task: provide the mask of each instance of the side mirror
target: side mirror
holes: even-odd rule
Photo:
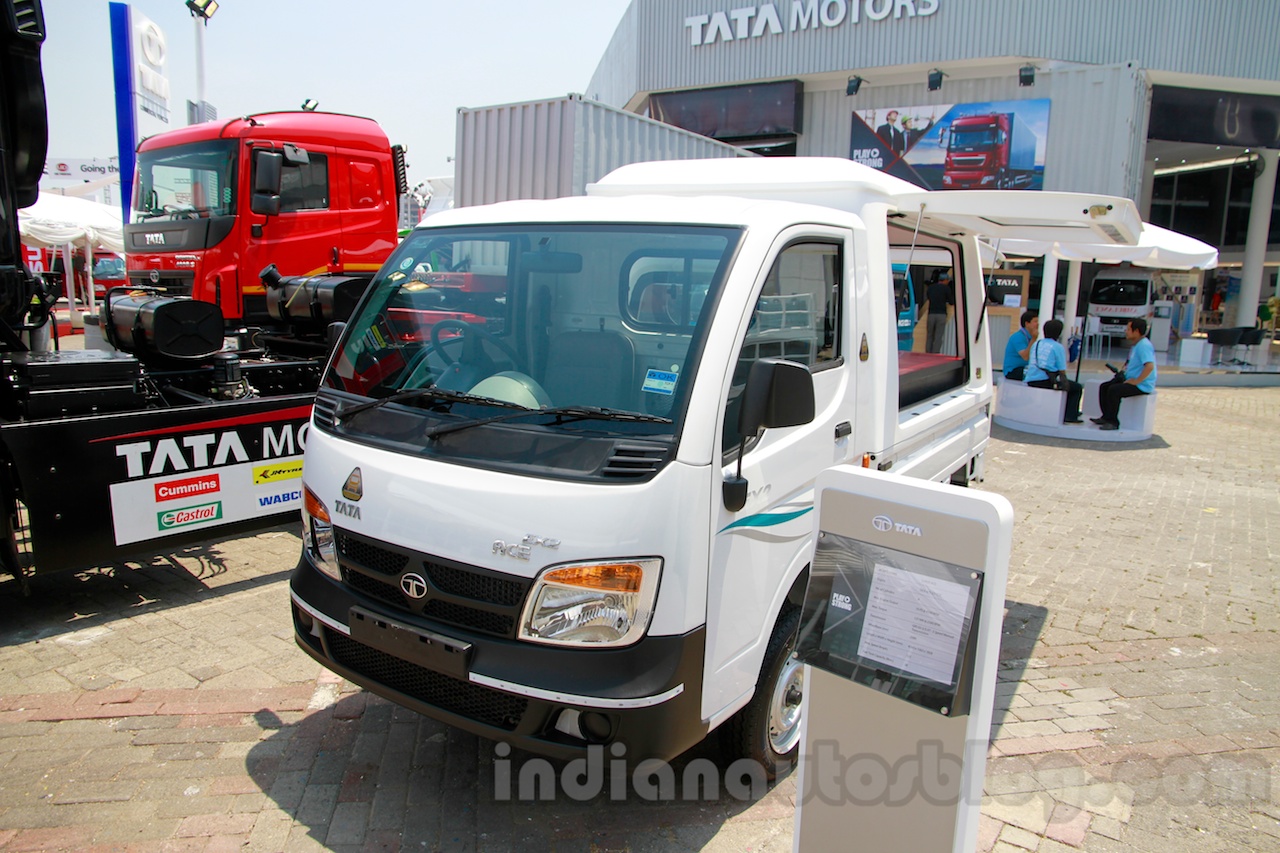
[[[262,149],[254,151],[253,159],[253,190],[250,206],[252,212],[261,215],[279,215],[281,207],[280,193],[282,182],[283,154]]]
[[[293,167],[304,165],[308,165],[310,161],[308,152],[304,149],[292,144],[284,143],[282,146],[283,165]]]
[[[337,321],[329,324],[326,328],[326,346],[328,351],[332,352],[336,346],[345,330],[347,323],[341,321]]]
[[[751,365],[739,415],[739,434],[745,437],[753,435],[761,428],[778,428],[796,426],[811,422],[816,414],[812,375],[804,365],[778,358],[762,358]]]
[[[737,512],[745,506],[748,494],[748,483],[741,475],[742,458],[747,437],[756,434],[760,428],[782,428],[810,423],[815,417],[815,400],[812,376],[804,365],[778,358],[763,358],[752,364],[744,391],[739,416],[740,441],[736,474],[725,479],[722,485],[722,499],[725,507],[731,512]]]

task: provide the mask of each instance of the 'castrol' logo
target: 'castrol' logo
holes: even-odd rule
[[[222,516],[222,503],[219,501],[206,504],[198,505],[157,513],[158,529],[167,530],[213,520],[219,520]]]

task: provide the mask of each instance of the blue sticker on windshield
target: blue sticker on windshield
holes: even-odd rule
[[[669,395],[673,395],[678,377],[678,373],[649,369],[643,383],[642,390],[648,392]]]
[[[399,269],[402,270],[406,270],[413,266],[415,262],[414,258],[410,257],[406,257],[401,263]]]

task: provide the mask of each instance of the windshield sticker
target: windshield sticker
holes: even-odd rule
[[[678,377],[678,373],[649,369],[646,374],[643,384],[642,390],[646,392],[668,395],[673,395]]]
[[[415,262],[414,258],[410,257],[406,257],[401,263],[399,267],[400,270],[406,270],[413,266]]]

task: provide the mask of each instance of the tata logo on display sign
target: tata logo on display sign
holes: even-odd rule
[[[741,6],[725,11],[719,11],[685,17],[684,26],[689,33],[691,46],[697,47],[711,44],[808,30],[829,29],[851,24],[858,24],[865,20],[873,22],[931,16],[936,13],[942,0],[792,0],[788,2]]]

